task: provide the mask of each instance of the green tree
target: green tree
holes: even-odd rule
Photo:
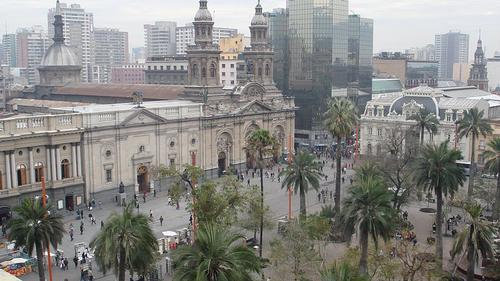
[[[470,159],[471,163],[469,181],[467,195],[468,199],[472,198],[473,192],[474,180],[476,168],[475,157],[475,152],[476,148],[475,143],[480,134],[484,137],[492,133],[492,129],[487,119],[483,119],[484,111],[480,111],[476,108],[471,108],[471,109],[464,111],[464,115],[462,119],[456,122],[458,126],[457,131],[460,138],[466,137],[471,139]]]
[[[341,187],[341,148],[343,139],[347,139],[358,124],[358,117],[356,108],[352,102],[344,98],[340,98],[338,99],[333,99],[329,104],[329,108],[325,114],[325,125],[327,129],[336,139],[337,144],[336,149],[336,173],[335,196],[335,205],[336,213],[339,213],[340,209]]]
[[[247,210],[243,212],[243,216],[238,219],[238,225],[244,229],[253,232],[253,237],[255,241],[257,238],[257,233],[260,228],[260,220],[263,215],[264,219],[264,229],[272,229],[274,225],[274,222],[269,206],[264,206],[264,208],[261,208],[260,203],[260,195],[259,186],[253,185],[250,190],[246,206],[245,207]]]
[[[182,246],[173,252],[173,259],[176,269],[173,276],[174,281],[225,281],[229,280],[248,281],[252,281],[251,273],[260,273],[261,269],[261,261],[250,248],[245,245],[245,241],[242,235],[235,234],[219,226],[210,223],[201,225],[197,233],[197,238],[193,245]]]
[[[439,125],[439,121],[434,113],[431,113],[425,110],[426,109],[421,109],[417,114],[413,115],[408,118],[410,120],[414,120],[417,122],[416,126],[419,130],[420,138],[420,145],[424,145],[424,134],[426,130],[430,135],[431,136],[437,132],[437,125]]]
[[[448,149],[448,142],[444,142],[438,145],[434,144],[424,145],[420,156],[415,160],[414,174],[417,185],[422,186],[426,192],[435,192],[437,208],[436,217],[436,257],[439,263],[442,263],[443,255],[442,233],[443,213],[443,196],[453,195],[465,181],[465,169],[457,165],[456,161],[462,159],[461,152],[455,149]]]
[[[321,272],[321,281],[368,281],[368,278],[365,276],[361,276],[357,270],[347,262],[334,262],[330,267],[322,271]]]
[[[139,214],[135,213],[133,204],[128,204],[123,210],[121,214],[114,212],[109,216],[103,228],[93,239],[89,246],[95,250],[95,261],[104,272],[111,269],[113,270],[119,281],[125,281],[125,272],[127,270],[141,274],[145,274],[155,263],[157,257],[158,245],[156,238],[148,222],[148,217],[143,214]]]
[[[282,188],[288,188],[288,186],[293,187],[294,193],[300,195],[300,212],[301,216],[306,216],[306,195],[310,188],[312,188],[317,191],[320,186],[320,177],[323,175],[320,171],[320,165],[315,156],[304,150],[300,150],[294,158],[292,163],[291,163],[279,174],[283,179],[282,184]]]
[[[20,206],[14,207],[14,218],[9,221],[7,236],[9,240],[16,240],[16,246],[24,246],[31,257],[34,248],[36,252],[39,280],[45,281],[44,257],[43,252],[45,247],[49,242],[55,249],[60,244],[65,232],[62,217],[54,212],[50,212],[50,207],[43,207],[39,199],[25,199]]]
[[[266,158],[271,157],[275,149],[276,140],[267,130],[259,129],[252,132],[247,141],[247,147],[244,149],[255,158],[257,163],[257,167],[260,172],[261,202],[261,208],[264,208],[264,191],[263,174],[263,170],[267,164]],[[259,246],[259,256],[262,257],[262,242],[263,238],[264,218],[265,217],[261,216]]]
[[[496,190],[495,201],[493,211],[493,216],[492,214],[494,220],[498,219],[500,215],[500,138],[496,137],[488,143],[489,149],[483,152],[483,156],[486,162],[485,167],[490,173],[497,176]]]
[[[395,215],[394,210],[391,205],[392,194],[388,189],[379,175],[375,174],[360,178],[350,190],[349,197],[345,200],[343,209],[341,213],[341,224],[349,240],[354,232],[358,232],[361,252],[359,264],[359,272],[364,275],[368,273],[368,245],[370,235],[377,249],[379,237],[386,241],[390,238],[394,224],[393,219]]]
[[[458,255],[465,251],[467,254],[467,263],[468,263],[466,279],[468,281],[474,281],[474,275],[475,267],[479,262],[479,254],[480,252],[483,258],[492,258],[494,253],[493,248],[493,238],[495,230],[492,224],[484,220],[480,217],[483,210],[479,204],[474,202],[475,203],[466,203],[465,210],[469,217],[470,221],[466,226],[456,237],[454,241],[451,253],[453,259]]]

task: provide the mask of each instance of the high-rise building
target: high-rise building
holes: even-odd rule
[[[288,90],[288,62],[289,58],[288,45],[288,17],[286,9],[282,8],[272,9],[272,12],[263,13],[268,18],[269,34],[269,41],[273,47],[274,53],[273,62],[274,60],[273,74],[274,80],[278,88],[287,94]]]
[[[15,67],[17,66],[16,57],[16,49],[17,51],[16,42],[16,34],[4,34],[2,37],[3,61],[2,59],[1,64],[3,65],[7,65],[11,67]]]
[[[145,39],[146,57],[148,58],[152,57],[169,56],[175,55],[176,51],[176,29],[177,23],[168,21],[158,21],[153,24],[144,24]]]
[[[413,56],[412,60],[421,61],[434,61],[435,59],[435,48],[433,44],[429,44],[423,47],[417,47],[406,50],[407,55],[408,54],[412,54]]]
[[[488,83],[488,74],[486,66],[487,63],[482,46],[482,41],[480,38],[477,43],[477,48],[474,55],[474,62],[471,69],[470,74],[468,81],[468,86],[474,86],[481,90],[487,91],[489,90]]]
[[[372,79],[373,67],[372,63],[373,51],[373,19],[363,18],[358,15],[349,15],[348,36],[349,36],[348,43],[348,95],[358,106],[360,109],[364,109],[367,101],[371,99],[372,85]]]
[[[46,31],[40,26],[32,26],[34,27],[18,29],[16,34],[17,46],[17,67],[23,68],[25,69],[24,73],[28,84],[32,85],[39,82],[39,77],[37,69],[44,55],[50,44]]]
[[[102,83],[108,83],[111,78],[111,67],[127,64],[129,60],[128,41],[128,33],[117,30],[119,29],[107,28],[95,28],[93,34],[94,52],[95,56],[94,67],[98,67],[97,71],[93,73],[93,82]]]
[[[91,38],[94,27],[93,22],[93,14],[85,11],[79,4],[74,4],[68,5],[65,3],[60,3],[60,8],[64,27],[63,32],[66,44],[70,47],[74,49],[82,66],[82,70],[81,73],[83,82],[90,82],[92,78],[92,69],[93,57],[92,42]],[[54,37],[54,29],[53,25],[55,12],[55,9],[50,9],[48,13],[48,30],[49,38]]]
[[[496,51],[494,55],[494,57],[488,59],[488,74],[489,80],[490,90],[494,90],[498,87],[500,87],[500,51]]]
[[[468,63],[469,45],[469,35],[458,32],[450,32],[448,33],[435,35],[435,60],[439,62],[439,78],[442,80],[451,80],[453,77],[453,63]]]
[[[299,109],[296,114],[296,128],[310,130],[314,128],[323,128],[323,114],[326,110],[327,100],[332,96],[347,96],[348,34],[348,0],[309,0],[303,1],[287,0],[288,17],[289,83],[289,93],[294,96]],[[308,135],[309,140],[317,138]]]
[[[133,63],[143,63],[146,61],[145,48],[143,47],[134,47],[136,48],[132,48],[131,59],[129,60]]]
[[[244,63],[244,61],[241,57],[241,53],[245,50],[245,36],[242,34],[238,34],[233,37],[224,38],[220,38],[219,45],[219,50],[221,51],[219,64],[220,74],[220,81],[221,85],[225,86],[234,87],[238,84],[238,73],[237,69],[239,65]]]
[[[177,55],[185,55],[187,50],[188,46],[195,44],[195,39],[194,24],[190,23],[183,26],[176,28],[176,46],[177,50],[176,51]],[[238,30],[233,28],[229,28],[213,27],[212,36],[213,44],[219,44],[220,38],[225,38],[232,37],[238,34]]]

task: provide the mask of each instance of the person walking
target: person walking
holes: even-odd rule
[[[84,229],[84,225],[83,220],[80,225],[80,231],[81,235],[83,235]]]
[[[102,219],[101,221],[101,229],[103,229],[104,225],[104,221]]]
[[[74,233],[73,228],[70,228],[69,233],[70,237],[70,241],[73,241],[74,240],[73,236],[74,238]]]
[[[70,269],[69,268],[69,262],[67,258],[68,257],[65,257],[63,262],[64,264],[65,271],[66,270]]]
[[[75,270],[78,266],[78,258],[76,254],[75,255],[73,259],[74,264],[75,266]]]
[[[164,218],[163,220],[163,216],[160,216],[159,220],[160,222],[160,226],[162,226],[162,225]]]

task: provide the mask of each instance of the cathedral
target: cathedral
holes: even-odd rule
[[[468,86],[474,86],[480,90],[487,91],[489,90],[488,85],[488,80],[486,64],[487,64],[482,46],[482,41],[479,37],[477,44],[477,48],[474,55],[474,62],[470,71],[470,75],[468,81]]]
[[[59,210],[74,210],[84,203],[92,200],[106,202],[114,200],[121,184],[126,194],[167,191],[168,185],[156,178],[152,170],[159,165],[175,166],[180,170],[184,164],[193,164],[202,168],[208,177],[217,177],[231,168],[244,170],[252,163],[244,148],[251,133],[258,129],[267,129],[279,142],[279,154],[287,153],[287,147],[293,147],[294,138],[295,107],[293,98],[283,96],[273,82],[273,50],[268,41],[268,24],[259,2],[250,25],[251,46],[245,49],[245,78],[232,88],[223,87],[219,81],[219,50],[212,40],[213,19],[206,0],[200,0],[193,24],[195,28],[195,44],[188,48],[188,86],[150,85],[104,85],[79,83],[81,66],[72,50],[65,45],[62,34],[63,26],[60,13],[56,11],[54,43],[47,51],[39,68],[41,83],[31,90],[25,91],[23,98],[10,101],[11,106],[17,109],[11,116],[0,120],[0,152],[3,156],[0,166],[0,205],[15,206],[24,198],[40,195],[42,176],[46,180],[49,199]]]

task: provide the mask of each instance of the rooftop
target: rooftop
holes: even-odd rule
[[[54,108],[61,110],[67,110],[80,113],[89,113],[110,112],[125,111],[133,109],[138,109],[137,104],[129,103],[119,103],[115,104],[91,104],[82,106],[72,107],[68,107]],[[153,101],[145,102],[141,104],[141,108],[149,109],[158,108],[178,107],[191,106],[199,106],[202,104],[184,100],[171,100],[167,101]]]
[[[77,84],[69,84],[63,87],[56,88],[52,95],[70,95],[93,96],[103,96],[110,97],[127,98],[132,96],[133,92],[138,91],[142,92],[144,100],[171,100],[175,99],[184,92],[184,86],[178,85],[165,85],[143,84],[102,84],[81,83]]]

